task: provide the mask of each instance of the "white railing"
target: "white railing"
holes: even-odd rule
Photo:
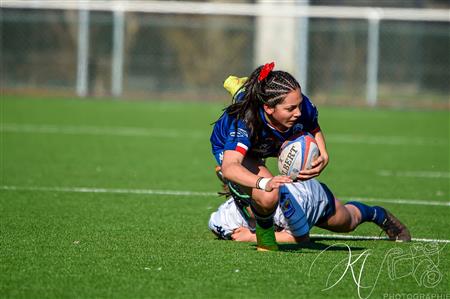
[[[99,0],[67,0],[63,1],[47,0],[1,0],[1,7],[18,8],[43,9],[82,10],[109,11],[140,12],[171,14],[195,14],[218,15],[257,16],[288,17],[331,18],[358,19],[369,19],[376,16],[380,19],[390,20],[417,21],[439,21],[450,22],[450,17],[449,10],[443,9],[415,9],[393,8],[357,7],[327,6],[306,6],[291,4],[278,5],[276,1],[263,1],[257,4],[233,3],[221,3],[178,1],[159,1],[113,0],[109,1]]]
[[[67,0],[63,1],[45,0],[1,0],[1,8],[51,9],[60,10],[79,10],[78,62],[77,83],[77,94],[84,97],[87,93],[88,71],[88,65],[87,55],[89,48],[89,34],[87,29],[89,25],[89,11],[110,11],[114,13],[113,37],[112,84],[112,94],[119,97],[122,93],[123,69],[124,12],[141,12],[163,14],[226,15],[264,17],[281,17],[304,18],[306,22],[310,18],[357,19],[368,20],[368,27],[366,100],[369,105],[376,105],[377,101],[379,52],[379,31],[380,21],[387,20],[401,21],[450,22],[450,9],[430,9],[359,7],[316,6],[301,5],[309,1],[298,0],[297,5],[284,3],[280,5],[273,1],[261,1],[257,4],[229,3],[192,2],[184,1],[139,1],[113,0],[109,1],[97,0],[93,1],[87,0]],[[307,71],[307,53],[308,46],[306,43],[300,50],[299,56],[304,60],[299,73],[306,77]],[[305,91],[306,89],[306,78],[302,78]]]

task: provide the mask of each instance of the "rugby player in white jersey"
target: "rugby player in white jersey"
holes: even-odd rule
[[[321,183],[315,179],[306,180],[283,185],[280,189],[279,203],[274,216],[276,242],[309,242],[309,232],[314,225],[335,232],[351,232],[360,224],[366,222],[372,222],[378,225],[388,236],[391,241],[410,241],[411,237],[408,229],[398,219],[385,209],[378,206],[372,207],[355,201],[344,204],[334,197],[332,193],[325,184]],[[209,227],[212,232],[221,239],[249,242],[256,242],[255,227],[255,220],[251,210],[246,203],[236,195],[231,195],[228,200],[219,207],[217,211],[213,212],[209,221]]]

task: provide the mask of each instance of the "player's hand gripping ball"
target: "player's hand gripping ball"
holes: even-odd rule
[[[278,158],[278,168],[281,175],[285,175],[291,177],[294,181],[298,176],[300,171],[310,169],[312,161],[314,161],[319,155],[319,150],[316,142],[313,136],[308,133],[301,133],[284,142],[280,150]]]

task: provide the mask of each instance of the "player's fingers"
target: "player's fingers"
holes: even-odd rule
[[[299,175],[311,175],[318,174],[316,175],[320,174],[320,173],[322,169],[322,164],[320,164],[317,166],[307,170],[303,170],[299,172]]]
[[[291,177],[283,175],[277,175],[279,176],[275,176],[271,179],[279,180],[277,179],[288,179]]]
[[[313,160],[311,164],[312,168],[314,168],[320,164],[322,164],[324,162],[324,158],[320,156],[318,157],[314,161]]]
[[[316,167],[308,170],[304,170],[299,173],[298,178],[298,179],[303,180],[307,180],[317,176],[320,174],[320,167]]]
[[[303,170],[299,172],[299,177],[302,176],[309,176],[317,172],[312,169],[308,169],[310,170]]]
[[[271,190],[269,191],[272,191],[274,189],[278,189],[279,187],[284,185],[288,183],[286,182],[273,182],[270,186]]]
[[[287,182],[280,180],[282,181],[278,180],[271,180],[267,185],[266,191],[272,191],[272,189],[277,188],[281,185],[286,184],[284,183],[288,183]]]
[[[288,179],[290,180],[278,180],[273,182],[273,184],[287,184],[292,182],[292,179]]]
[[[275,182],[282,182],[287,183],[292,182],[292,179],[288,176],[275,176],[277,177],[273,177],[272,181]]]
[[[275,183],[271,186],[273,191],[273,189],[278,189],[281,185],[285,185],[282,183]]]
[[[274,189],[277,189],[281,186],[287,183],[291,183],[292,181],[292,179],[290,177],[286,176],[275,176],[277,177],[273,177],[268,183],[266,189],[266,191],[270,192]]]
[[[318,176],[318,174],[313,174],[311,175],[300,175],[298,176],[298,180],[304,181]]]

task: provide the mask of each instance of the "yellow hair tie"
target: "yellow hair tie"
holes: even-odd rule
[[[223,87],[230,93],[233,98],[237,92],[244,84],[248,79],[248,77],[244,77],[240,78],[236,76],[229,76],[224,82]]]

